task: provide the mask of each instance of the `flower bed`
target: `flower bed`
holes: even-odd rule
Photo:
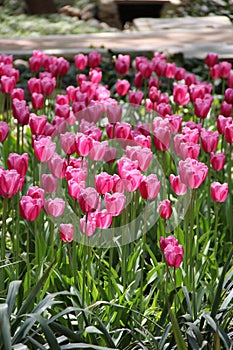
[[[232,332],[232,241],[233,237],[232,206],[233,76],[231,63],[225,61],[219,62],[217,54],[209,53],[206,57],[203,76],[208,76],[208,82],[170,61],[164,54],[155,52],[151,59],[141,56],[132,59],[129,55],[119,55],[110,62],[103,62],[101,55],[95,50],[88,55],[77,54],[74,58],[76,84],[63,87],[71,64],[62,57],[49,56],[40,51],[34,51],[29,60],[30,74],[26,89],[20,88],[20,72],[15,68],[12,56],[0,55],[1,98],[0,145],[1,155],[0,184],[2,232],[1,241],[0,291],[5,301],[0,309],[0,322],[4,335],[2,343],[7,348],[21,344],[26,349],[43,348],[62,349],[80,348],[97,349],[230,349]],[[113,63],[115,80],[103,80]]]

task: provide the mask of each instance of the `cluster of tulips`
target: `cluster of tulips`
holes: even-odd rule
[[[81,53],[75,56],[74,63],[77,71],[76,86],[68,86],[65,91],[60,89],[62,78],[69,72],[70,64],[65,58],[50,56],[40,51],[34,51],[29,60],[29,68],[34,76],[27,81],[28,99],[23,89],[17,86],[20,77],[19,72],[14,66],[13,56],[0,55],[0,79],[1,101],[0,141],[2,152],[0,172],[0,196],[7,200],[18,194],[20,214],[25,220],[36,221],[40,213],[51,218],[59,218],[59,230],[62,241],[70,242],[77,237],[74,227],[74,222],[66,222],[65,208],[67,204],[62,195],[61,187],[72,202],[73,210],[81,215],[79,226],[83,236],[94,236],[97,229],[103,230],[111,227],[117,218],[122,218],[122,223],[130,219],[127,207],[155,201],[160,198],[154,209],[165,223],[173,214],[173,203],[188,192],[198,189],[208,177],[208,206],[210,211],[210,201],[223,202],[229,197],[229,207],[231,211],[231,163],[233,136],[232,109],[233,101],[233,76],[231,63],[225,61],[219,62],[217,54],[209,53],[206,57],[206,67],[209,67],[209,83],[200,81],[196,75],[168,61],[165,54],[155,52],[151,60],[143,56],[138,56],[132,63],[129,55],[118,55],[113,62],[117,79],[114,87],[109,87],[102,81],[101,54],[95,51],[85,55]],[[179,267],[183,260],[184,250],[174,235],[160,238],[160,245],[168,266]],[[152,165],[152,159],[155,154],[163,164],[163,172],[169,187],[165,192],[163,180]],[[132,123],[125,121],[125,103],[132,107],[131,113],[136,109],[140,118]],[[215,102],[214,90],[217,81],[222,81],[224,95],[218,106]],[[15,139],[16,153],[9,153],[11,139]],[[172,88],[171,94],[164,92],[165,83]],[[126,78],[134,71],[133,82]],[[134,200],[129,203],[129,194],[135,194]],[[177,174],[170,173],[176,164]],[[228,170],[227,175],[223,172],[226,165]],[[39,175],[38,166],[44,169]],[[121,151],[120,157],[118,153],[119,147]]]

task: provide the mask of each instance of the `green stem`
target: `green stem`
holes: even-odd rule
[[[26,259],[27,275],[27,287],[29,292],[31,285],[31,277],[30,260],[30,224],[28,225],[27,236],[26,253],[27,253],[26,255]]]
[[[228,239],[231,243],[233,240],[233,226],[232,207],[232,153],[233,149],[232,144],[231,142],[229,145],[229,153],[228,172],[228,191],[229,189],[228,201],[229,205],[228,206],[228,220],[230,236]]]
[[[6,239],[6,234],[7,228],[6,223],[8,207],[8,198],[6,197],[4,197],[3,201],[3,205],[2,224],[1,245],[1,253],[0,264],[2,265],[0,269],[0,290],[4,290],[5,274],[5,268],[4,268],[6,252],[6,245],[5,247]]]
[[[210,154],[208,154],[207,164],[208,166],[207,184],[207,192],[208,200],[207,198],[208,204],[207,202],[208,210],[208,221],[210,224],[211,216],[211,205],[210,188],[211,176],[210,159]]]

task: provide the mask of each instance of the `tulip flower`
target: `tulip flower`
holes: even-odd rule
[[[114,181],[112,176],[105,172],[101,172],[100,174],[96,175],[95,180],[95,187],[98,193],[103,194],[108,193],[106,192],[111,192],[113,188],[114,182]]]
[[[59,232],[60,238],[61,238],[63,242],[67,242],[69,243],[73,241],[74,235],[74,228],[72,224],[60,224],[59,228]]]
[[[54,153],[47,163],[48,168],[54,176],[61,179],[65,177],[67,165],[68,165],[66,159],[55,153]]]
[[[96,221],[96,226],[101,229],[104,229],[109,228],[112,222],[112,215],[110,213],[109,214],[105,208],[104,210],[97,212],[94,213],[94,217]]]
[[[116,91],[119,96],[125,96],[128,92],[130,88],[130,82],[129,84],[128,80],[124,79],[122,80],[118,79],[116,85]]]
[[[45,196],[44,189],[43,189],[38,186],[33,186],[29,188],[27,192],[27,196],[29,196],[34,199],[40,199],[41,201],[41,205],[44,206]]]
[[[20,175],[15,169],[9,170],[4,170],[0,169],[0,196],[3,197],[11,198],[12,197],[19,191],[20,187]]]
[[[101,61],[101,54],[96,51],[93,51],[88,54],[88,63],[91,68],[94,68],[99,66]]]
[[[20,201],[20,215],[25,219],[30,221],[34,221],[39,216],[42,206],[42,202],[40,198],[33,198],[30,196],[23,196]]]
[[[79,54],[77,54],[74,59],[75,67],[79,70],[84,70],[86,67],[88,61],[88,57],[85,55],[81,53]]]
[[[33,145],[35,154],[37,158],[40,162],[47,162],[53,155],[55,151],[56,145],[53,141],[52,143],[51,137],[49,136],[45,137],[42,137],[37,140],[35,140]]]
[[[13,115],[17,120],[20,125],[27,125],[29,120],[29,117],[30,113],[29,108],[26,104],[26,101],[24,100],[13,99],[12,104],[12,113]]]
[[[121,214],[123,211],[125,206],[126,200],[126,198],[124,194],[122,193],[116,192],[112,195],[108,193],[105,194],[104,201],[107,212],[113,216],[117,216]]]
[[[50,216],[57,217],[62,215],[65,209],[65,202],[63,199],[59,198],[55,198],[51,199],[45,200],[44,205],[44,209],[46,213]]]
[[[87,212],[95,211],[98,208],[100,201],[99,195],[95,188],[90,187],[86,187],[88,188],[81,189],[78,199],[78,202],[82,211],[86,213]]]
[[[232,104],[230,104],[225,101],[224,100],[220,107],[220,114],[224,116],[225,117],[231,117],[232,115]]]
[[[209,67],[213,67],[218,61],[218,55],[215,53],[209,52],[206,57],[205,60],[206,65]]]
[[[210,158],[210,163],[212,167],[215,171],[221,171],[224,167],[226,161],[226,157],[224,153],[220,152],[219,152],[215,154],[211,153]]]
[[[27,172],[28,168],[28,154],[26,153],[20,155],[16,153],[10,153],[7,160],[8,169],[14,169],[20,174],[21,178],[25,176]]]
[[[174,174],[170,174],[170,178],[169,176],[171,186],[176,195],[183,195],[187,193],[187,186],[181,182],[180,177],[181,176],[175,176]]]
[[[32,105],[33,109],[38,110],[42,109],[44,104],[44,98],[43,94],[39,93],[33,92],[31,98]]]
[[[47,117],[45,115],[37,116],[36,114],[32,113],[31,112],[29,120],[29,124],[32,134],[37,135],[41,135],[44,133],[47,121]]]
[[[183,260],[184,254],[184,250],[182,246],[180,245],[176,245],[168,244],[164,250],[164,255],[167,265],[172,267],[179,268]]]
[[[96,221],[95,217],[94,217],[90,215],[86,216],[86,214],[84,217],[80,219],[80,226],[81,232],[85,235],[89,237],[93,235],[95,233],[96,227]]]
[[[188,158],[186,160],[182,161],[179,162],[179,173],[181,182],[185,184],[188,187],[193,189],[196,188],[200,187],[206,178],[208,171],[208,166],[205,164],[194,159]]]
[[[178,246],[178,244],[179,244],[177,239],[172,235],[171,235],[167,237],[160,237],[160,247],[162,251],[163,253],[165,249],[168,245]]]
[[[154,200],[158,195],[161,187],[160,182],[157,177],[156,174],[149,174],[149,175],[144,177],[141,182],[140,185],[139,190],[140,188],[140,193],[142,197],[143,198],[147,200]]]
[[[164,200],[159,202],[158,207],[158,212],[161,218],[165,219],[169,219],[171,217],[172,213],[172,208],[170,200],[166,199]]]
[[[4,142],[8,135],[10,128],[8,124],[6,122],[0,121],[0,142]]]
[[[45,192],[50,194],[56,192],[57,186],[57,179],[54,175],[50,174],[42,174],[42,186]]]
[[[210,187],[211,195],[212,199],[217,202],[224,202],[226,200],[228,193],[228,183],[225,183],[221,184],[218,182],[213,182]]]
[[[217,131],[213,131],[204,129],[203,128],[200,134],[201,145],[203,150],[208,153],[216,151],[218,143],[218,139],[219,135]]]

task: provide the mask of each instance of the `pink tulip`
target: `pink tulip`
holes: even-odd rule
[[[26,101],[24,100],[21,101],[17,99],[13,99],[12,104],[12,113],[14,117],[15,118],[16,118],[19,124],[23,125],[27,125],[29,120],[29,115],[30,113],[29,108],[26,104]]]
[[[108,192],[111,192],[113,188],[114,182],[113,177],[107,173],[105,172],[101,172],[100,174],[96,175],[95,180],[95,187],[98,193],[100,194],[104,194]]]
[[[68,119],[70,115],[70,106],[68,104],[64,104],[60,105],[61,104],[55,104],[55,114],[60,117],[66,119]]]
[[[134,77],[134,81],[133,83],[136,88],[138,88],[142,87],[143,81],[143,77],[141,73],[142,72],[137,72]],[[132,104],[134,104],[133,102]]]
[[[117,165],[118,173],[120,177],[123,177],[123,172],[127,170],[128,171],[130,171],[138,168],[138,163],[137,161],[133,161],[127,157],[123,157],[118,160]]]
[[[55,153],[54,153],[47,163],[48,168],[54,176],[61,179],[65,177],[66,171],[67,166],[68,166],[66,159]]]
[[[43,135],[47,121],[47,117],[45,115],[37,116],[36,114],[32,113],[31,112],[29,120],[29,124],[32,134],[37,135]]]
[[[224,100],[220,107],[220,114],[224,116],[225,117],[231,117],[232,115],[232,104],[229,104],[225,101]]]
[[[187,189],[186,185],[181,182],[180,177],[181,176],[175,176],[174,174],[170,174],[170,178],[169,176],[171,186],[176,195],[183,195],[187,193]]]
[[[226,141],[226,142],[230,143],[233,143],[233,124],[227,124],[225,128],[225,133],[224,133]]]
[[[30,94],[37,93],[37,94],[41,94],[42,91],[41,86],[41,79],[34,78],[30,78],[27,83],[28,89]]]
[[[165,127],[159,126],[161,127],[158,127],[153,130],[154,138],[154,143],[157,150],[161,151],[165,151],[169,149],[171,140],[171,132],[169,127]]]
[[[17,98],[19,100],[24,100],[25,98],[25,94],[23,89],[21,88],[14,88],[11,94],[11,99],[14,100],[12,99]]]
[[[42,207],[42,203],[41,199],[37,198],[33,198],[30,196],[23,196],[20,201],[19,206],[20,204],[20,215],[25,219],[30,221],[34,221],[39,215]]]
[[[171,235],[167,237],[161,237],[160,240],[160,247],[162,251],[163,253],[165,249],[168,245],[178,246],[178,244],[179,244],[177,239],[172,235]]]
[[[210,158],[210,163],[212,167],[215,171],[221,171],[224,167],[226,161],[226,157],[224,153],[220,152],[219,152],[215,154],[211,153]]]
[[[0,142],[4,142],[6,139],[8,135],[10,128],[8,124],[6,122],[0,121]]]
[[[53,94],[51,93],[53,93],[56,86],[56,78],[54,77],[52,78],[46,77],[42,79],[41,80],[41,90],[43,91],[41,91],[44,95],[49,96]]]
[[[174,63],[167,63],[165,71],[165,76],[168,78],[174,78],[176,70],[176,64]]]
[[[116,148],[114,147],[109,147],[109,145],[106,149],[104,157],[105,162],[110,163],[114,162],[116,158]]]
[[[91,150],[93,146],[93,140],[91,137],[80,133],[76,135],[76,150],[77,154],[83,157],[83,156],[87,156]]]
[[[127,123],[116,123],[114,130],[115,131],[114,136],[115,138],[120,139],[129,139],[131,138],[131,134],[132,128],[131,124]],[[112,135],[112,131],[110,127],[109,130],[108,135],[110,136]]]
[[[199,118],[205,119],[207,116],[210,110],[212,102],[212,99],[210,98],[206,98],[200,99],[202,98],[196,98],[196,99],[194,103],[194,111],[195,115]]]
[[[182,67],[177,67],[176,69],[175,76],[175,80],[180,81],[184,79],[186,75],[186,70]]]
[[[44,189],[43,189],[38,186],[33,186],[29,188],[27,192],[27,196],[29,196],[34,199],[40,199],[41,201],[41,205],[44,206],[45,196]]]
[[[213,182],[210,187],[211,195],[212,199],[217,202],[224,202],[226,200],[228,193],[228,183],[225,183],[221,184],[218,182]]]
[[[92,160],[99,161],[103,159],[108,145],[108,143],[107,141],[103,141],[101,142],[93,140],[93,146],[90,152],[89,153],[89,158]]]
[[[69,242],[69,243],[73,241],[74,235],[74,228],[72,224],[60,224],[59,228],[59,232],[60,238],[61,238],[63,242]]]
[[[177,245],[168,244],[164,251],[164,255],[167,265],[172,267],[179,268],[183,260],[184,252],[184,250],[182,246],[180,245],[175,246]]]
[[[99,195],[95,188],[89,187],[88,187],[84,189],[81,189],[78,199],[79,204],[82,211],[85,212],[89,212],[94,211],[98,208],[100,200]]]
[[[188,73],[185,77],[185,84],[190,87],[192,84],[196,84],[197,82],[197,78],[195,74],[191,73],[189,75]]]
[[[139,91],[129,91],[128,97],[129,101],[130,104],[135,105],[141,105],[143,97],[144,97],[144,95],[142,91],[138,90]]]
[[[57,60],[57,72],[58,76],[65,76],[68,72],[70,68],[70,63],[63,57],[59,57]]]
[[[106,209],[103,210],[99,212],[95,212],[94,215],[96,222],[96,226],[101,229],[104,229],[109,228],[112,222],[112,215],[108,213]]]
[[[88,218],[86,218],[86,214],[81,220],[80,218],[80,226],[81,232],[85,235],[89,237],[91,236],[95,233],[96,227],[96,219],[93,217],[89,215],[88,214]]]
[[[27,172],[28,168],[28,154],[26,153],[20,155],[16,153],[10,153],[7,160],[8,169],[14,169],[20,174],[21,178],[25,176]]]
[[[181,182],[185,184],[187,187],[192,188],[197,188],[201,186],[201,185],[204,181],[206,177],[208,172],[208,168],[207,165],[194,159],[188,158],[183,161],[179,161],[179,173]]]
[[[167,121],[168,120],[170,128],[172,134],[174,134],[178,133],[181,127],[182,123],[182,119],[179,115],[175,114],[171,115],[166,116]]]
[[[123,211],[125,206],[126,200],[126,198],[124,194],[122,193],[116,192],[112,195],[108,193],[105,194],[104,201],[107,212],[113,216],[117,216],[121,214]]]
[[[54,175],[50,174],[42,174],[42,186],[45,192],[51,194],[55,192],[56,192],[57,186],[57,179]]]
[[[138,168],[139,170],[144,172],[149,168],[151,160],[152,160],[153,154],[149,148],[143,148],[139,146],[127,146],[126,149],[126,157],[127,157],[133,161],[137,161],[138,163]]]
[[[227,84],[227,85],[229,88],[233,88],[233,73],[230,73],[228,77]]]
[[[59,198],[53,198],[46,200],[45,199],[44,205],[44,209],[46,213],[50,216],[57,217],[62,215],[65,209],[65,202],[63,199]]]
[[[219,135],[217,131],[214,131],[202,129],[201,134],[200,132],[201,145],[203,150],[208,153],[216,151],[218,143],[218,139]]]
[[[43,62],[42,58],[43,57],[33,56],[29,58],[29,66],[31,71],[36,73],[37,72],[42,68],[43,64]]]
[[[88,58],[88,63],[91,68],[94,68],[99,66],[101,61],[101,54],[96,51],[93,51],[89,53]]]
[[[119,96],[125,96],[128,92],[130,88],[130,82],[129,84],[128,80],[124,79],[122,80],[118,79],[116,85],[116,91]]]
[[[180,106],[184,106],[185,105],[190,101],[190,97],[188,91],[188,87],[187,85],[179,84],[174,84],[173,90],[173,94],[174,102],[180,105]]]
[[[71,155],[71,154],[75,153],[76,147],[76,135],[71,132],[67,132],[65,133],[60,135],[60,143],[63,150],[67,155]]]
[[[50,136],[46,136],[48,137],[42,137],[37,140],[35,140],[33,145],[35,154],[37,158],[40,162],[47,162],[53,155],[55,151],[56,145],[57,144],[53,143]]]
[[[85,55],[81,53],[79,54],[77,54],[74,59],[75,66],[78,70],[82,70],[85,69],[88,61],[88,57]]]
[[[232,124],[232,117],[224,117],[223,115],[219,115],[217,119],[217,129],[220,134],[225,134],[225,131],[226,125],[231,124]]]
[[[67,183],[68,185],[68,192],[71,198],[73,198],[77,200],[79,199],[79,197],[81,190],[85,188],[85,181],[82,180],[78,181],[76,179],[72,178],[70,179],[69,179]]]
[[[150,149],[151,147],[151,137],[149,136],[145,136],[141,134],[135,136],[133,136],[133,139],[136,143],[137,144],[141,146],[142,148],[146,148]]]
[[[129,192],[135,192],[139,187],[143,177],[140,171],[136,169],[132,169],[134,170],[123,170],[121,174],[121,178],[124,180],[125,186],[125,190]]]
[[[155,174],[149,174],[148,176],[143,178],[140,184],[140,193],[142,197],[143,198],[147,200],[154,200],[158,195],[161,187],[160,182]]]
[[[33,92],[31,98],[32,105],[33,109],[38,110],[42,109],[44,104],[44,98],[43,94],[39,93]]]
[[[225,100],[227,103],[232,105],[233,103],[233,89],[231,88],[227,88],[225,91],[224,98],[225,96]]]
[[[107,105],[106,112],[107,117],[110,124],[116,124],[116,123],[121,121],[122,115],[122,106],[118,105]]]
[[[172,108],[170,104],[169,106],[169,104],[165,102],[162,102],[158,104],[155,109],[158,113],[158,114],[164,118],[168,115],[171,115],[172,113]]]
[[[11,198],[12,197],[20,190],[20,175],[15,169],[9,170],[4,170],[0,169],[0,196],[3,197]]]
[[[209,52],[211,53],[208,53],[205,59],[205,62],[208,67],[213,67],[218,61],[218,55],[215,53]]]
[[[14,89],[16,84],[16,80],[14,76],[11,77],[3,75],[0,79],[1,87],[1,89],[2,93],[7,94],[7,93],[10,94],[12,93]]]
[[[210,75],[212,79],[219,79],[220,77],[220,68],[219,64],[216,64],[210,68]]]
[[[228,77],[230,73],[232,68],[232,64],[231,63],[226,61],[223,61],[219,63],[219,67],[220,77],[225,78],[227,78]]]
[[[164,200],[159,202],[158,207],[158,212],[161,218],[165,219],[169,219],[171,217],[172,213],[172,208],[170,200],[166,199]]]
[[[125,75],[128,71],[130,67],[130,57],[129,55],[125,55],[119,54],[116,60],[115,61],[115,69],[117,73],[121,75]]]
[[[198,159],[198,158],[200,151],[200,145],[192,142],[181,142],[179,146],[179,153],[178,155],[184,160],[187,158]]]

